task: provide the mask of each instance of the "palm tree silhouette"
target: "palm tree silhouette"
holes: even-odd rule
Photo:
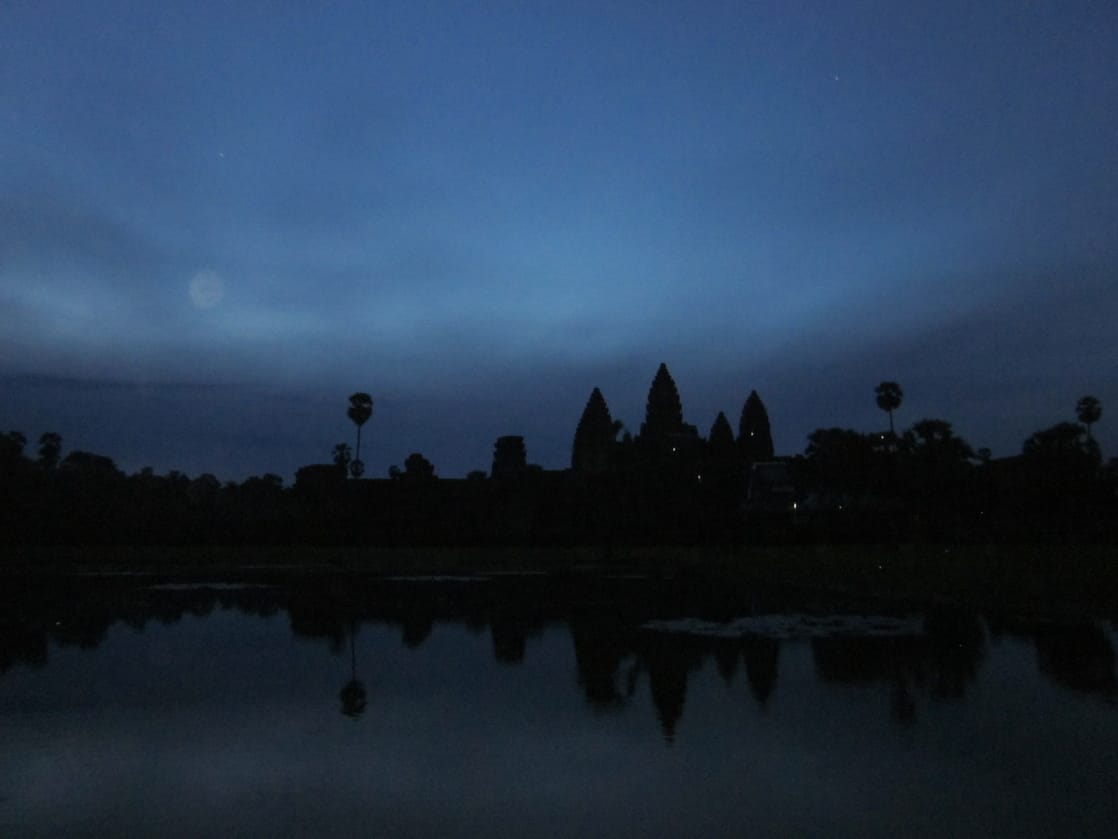
[[[369,420],[373,412],[373,401],[369,393],[357,392],[349,397],[349,406],[347,410],[347,415],[357,428],[356,448],[353,459],[350,464],[350,470],[354,477],[359,477],[363,472],[363,464],[360,458],[361,428],[365,422]]]
[[[903,398],[903,391],[897,382],[887,381],[882,381],[875,389],[876,404],[882,410],[888,412],[890,424],[890,436],[895,439],[895,435],[893,419],[893,411],[899,407]]]
[[[1101,418],[1102,412],[1101,405],[1096,397],[1088,395],[1080,398],[1077,403],[1076,408],[1078,420],[1086,426],[1087,434],[1089,440],[1093,440],[1091,429],[1092,424],[1096,422]]]

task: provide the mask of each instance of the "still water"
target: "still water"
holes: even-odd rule
[[[32,589],[13,599],[0,647],[0,836],[386,835],[391,836],[1113,836],[1118,822],[1118,717],[1113,624],[1108,622],[1034,623],[955,612],[924,614],[769,594],[708,600],[674,596],[638,581],[598,581],[558,586],[549,580],[447,579],[252,585],[119,582]]]

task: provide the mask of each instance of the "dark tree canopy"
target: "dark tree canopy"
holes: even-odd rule
[[[814,476],[823,485],[846,492],[865,490],[869,483],[868,475],[874,460],[874,450],[871,438],[852,429],[833,427],[812,431],[808,437],[808,445],[805,451],[806,458]]]
[[[973,467],[971,461],[975,456],[969,444],[962,438],[956,435],[950,423],[939,419],[923,419],[912,426],[903,436],[900,447],[901,459],[905,470],[908,489],[929,504],[941,504],[950,499],[968,478]]]
[[[349,406],[347,409],[347,416],[354,424],[360,428],[371,416],[373,412],[373,401],[369,394],[361,392],[353,393],[349,398]]]
[[[597,473],[604,472],[609,466],[617,434],[621,425],[612,419],[607,405],[599,389],[595,387],[588,400],[576,429],[572,451],[572,468],[578,471]]]
[[[932,419],[924,419],[914,424],[911,429],[904,434],[904,448],[911,453],[927,455],[946,460],[965,460],[974,456],[970,446],[961,438],[956,436],[950,423],[944,420]]]
[[[353,459],[351,450],[347,443],[342,442],[335,445],[332,454],[332,459],[335,466],[341,470],[343,474],[347,472],[349,465]]]
[[[752,390],[744,403],[739,422],[739,433],[738,446],[746,463],[760,462],[770,460],[775,456],[768,413],[756,390]]]
[[[0,436],[0,442],[9,447],[15,452],[17,456],[22,456],[25,447],[27,443],[27,438],[22,432],[16,431],[10,431]]]
[[[1063,422],[1033,434],[1023,444],[1023,459],[1028,475],[1027,486],[1043,493],[1043,504],[1038,512],[1043,516],[1053,510],[1073,504],[1078,508],[1080,499],[1100,474],[1101,454],[1096,441],[1087,435],[1085,426],[1069,422]]]
[[[46,432],[41,435],[39,440],[38,459],[41,466],[46,469],[51,470],[57,466],[61,452],[62,442],[61,436],[54,432]]]
[[[640,435],[642,439],[664,445],[672,436],[684,433],[681,401],[676,385],[665,364],[661,363],[651,384],[647,401],[645,421],[641,424]]]
[[[69,471],[80,471],[88,473],[117,473],[118,471],[113,460],[107,456],[81,451],[73,451],[60,463],[60,468]],[[171,476],[175,478],[179,474],[172,471]]]
[[[20,432],[16,431],[12,431],[0,436],[0,463],[9,464],[9,469],[11,464],[19,463],[23,458],[23,452],[27,442],[26,437]]]
[[[1087,436],[1085,427],[1076,423],[1064,422],[1032,434],[1023,444],[1023,455],[1030,461],[1057,469],[1083,467],[1093,468],[1100,463],[1101,457],[1097,443]]]
[[[404,478],[411,480],[429,480],[436,478],[434,466],[420,452],[413,452],[404,460]]]
[[[328,496],[345,478],[346,469],[335,464],[310,464],[298,468],[295,475],[295,489],[304,496],[311,495],[318,497]]]

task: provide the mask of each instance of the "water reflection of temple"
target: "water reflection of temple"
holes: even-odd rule
[[[968,686],[975,680],[986,649],[985,633],[981,620],[974,614],[939,611],[925,617],[923,634],[888,637],[824,638],[812,640],[813,658],[817,674],[823,681],[857,683],[881,682],[889,688],[891,714],[897,722],[910,723],[916,720],[918,695],[939,701],[963,699]]]
[[[704,651],[694,638],[678,637],[663,633],[640,633],[636,645],[638,660],[648,677],[650,693],[665,740],[670,743],[674,740],[676,729],[683,715],[689,675],[701,667],[704,659]]]
[[[1104,695],[1113,698],[1118,692],[1115,668],[1115,651],[1103,630],[1096,624],[1083,623],[1071,625],[1045,625],[1037,628],[1033,634],[1039,670],[1055,682],[1079,691]]]
[[[672,743],[685,732],[689,679],[709,664],[731,689],[743,682],[759,711],[777,703],[782,640],[753,632],[724,638],[649,631],[641,626],[664,609],[662,597],[590,600],[584,590],[550,588],[544,579],[521,588],[507,583],[496,586],[468,581],[450,585],[335,582],[246,586],[142,585],[103,581],[78,585],[27,586],[4,593],[5,623],[0,632],[0,674],[14,667],[43,667],[53,646],[95,649],[118,620],[141,631],[151,621],[170,625],[188,615],[203,617],[218,609],[236,609],[248,615],[268,616],[286,612],[294,636],[324,642],[334,655],[349,654],[348,678],[338,697],[345,714],[359,717],[368,698],[359,674],[354,638],[362,625],[373,622],[397,627],[405,649],[420,648],[438,622],[452,622],[489,633],[495,662],[516,666],[531,654],[528,640],[549,626],[566,625],[574,652],[573,682],[592,712],[623,712],[639,701],[653,704],[664,740]],[[985,622],[972,613],[941,610],[926,616],[919,632],[886,636],[821,637],[808,640],[815,674],[823,683],[880,685],[887,710],[898,723],[917,723],[922,704],[963,699],[976,679],[988,650],[988,635],[1010,634],[1034,647],[1038,671],[1053,684],[1113,701],[1118,694],[1114,645],[1100,624],[1085,622],[1074,624]]]
[[[571,618],[569,625],[575,656],[578,683],[591,707],[599,711],[619,709],[634,694],[639,666],[632,655],[634,627],[615,616],[606,614],[591,616],[582,615]]]
[[[766,705],[775,688],[778,672],[779,650],[779,642],[774,639],[756,636],[743,639],[743,654],[745,659],[747,676],[752,694],[762,707]]]

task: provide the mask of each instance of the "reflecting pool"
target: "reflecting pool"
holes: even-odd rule
[[[616,579],[556,580],[507,578],[300,581],[250,585],[115,581],[30,586],[10,599],[0,638],[0,836],[388,835],[393,836],[1111,836],[1118,821],[1118,714],[1113,623],[1097,620],[1033,622],[947,610],[925,613],[759,592],[729,597],[681,596],[666,583]]]

